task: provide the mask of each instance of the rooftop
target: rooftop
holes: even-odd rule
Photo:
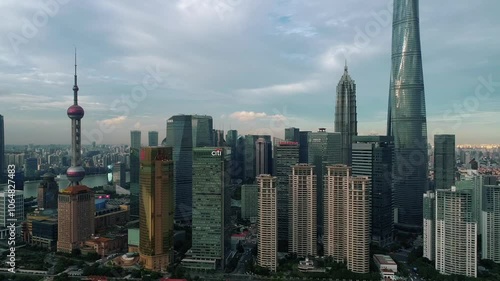
[[[70,186],[60,192],[60,193],[65,194],[72,194],[72,195],[76,194],[89,192],[93,192],[90,188],[84,185],[78,185],[74,186]]]
[[[387,265],[396,265],[396,264],[393,259],[389,256],[388,255],[384,255],[376,254],[375,256],[374,254],[374,259],[376,259],[378,263],[382,265],[382,264]]]

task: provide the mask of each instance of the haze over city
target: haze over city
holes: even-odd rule
[[[284,128],[292,126],[314,131],[321,126],[333,130],[336,83],[341,78],[346,58],[350,73],[357,85],[358,126],[359,134],[386,134],[391,42],[392,1],[229,1],[231,5],[218,6],[208,1],[196,4],[191,1],[156,1],[145,3],[130,1],[111,2],[93,1],[60,1],[59,9],[33,30],[29,29],[43,5],[37,1],[20,2],[13,0],[0,3],[3,22],[0,43],[0,101],[5,121],[5,144],[61,144],[70,143],[70,128],[66,110],[72,99],[73,47],[78,47],[80,103],[85,109],[84,130],[98,129],[101,123],[114,127],[98,142],[111,144],[128,143],[130,130],[159,130],[161,141],[165,136],[165,120],[174,114],[206,114],[214,117],[214,126],[219,129],[237,128],[240,133],[264,133],[282,137]],[[429,141],[435,133],[455,133],[458,144],[471,144],[497,143],[500,133],[490,128],[498,127],[500,121],[498,87],[500,57],[497,52],[499,23],[496,19],[500,4],[495,1],[450,1],[422,1],[420,22]],[[141,85],[145,79],[151,84],[144,99],[138,102],[131,100],[134,86]],[[480,78],[488,82],[481,90],[481,99],[474,95]],[[128,97],[132,103],[128,105],[120,97]],[[158,79],[150,81],[151,73]]]

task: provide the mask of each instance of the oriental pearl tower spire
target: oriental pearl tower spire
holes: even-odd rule
[[[84,115],[84,111],[82,107],[78,105],[78,98],[77,73],[76,49],[75,47],[75,65],[74,84],[73,88],[74,98],[74,104],[68,108],[67,113],[68,116],[71,120],[72,124],[72,160],[71,167],[67,171],[67,177],[69,181],[69,186],[76,186],[80,185],[82,180],[85,176],[85,171],[81,164],[81,120]]]

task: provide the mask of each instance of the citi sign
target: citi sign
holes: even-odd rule
[[[218,148],[213,151],[211,153],[212,156],[221,156],[222,154],[222,148]]]

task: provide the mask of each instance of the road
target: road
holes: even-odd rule
[[[244,274],[246,271],[246,266],[248,262],[252,260],[253,257],[252,256],[251,250],[250,248],[246,248],[245,251],[240,258],[238,264],[233,272],[233,274]]]
[[[412,250],[406,250],[404,249],[390,255],[396,261],[400,263],[404,268],[408,270],[410,276],[406,278],[406,280],[411,281],[425,281],[418,275],[419,274],[414,272],[412,267],[408,264],[408,256],[411,251]]]

